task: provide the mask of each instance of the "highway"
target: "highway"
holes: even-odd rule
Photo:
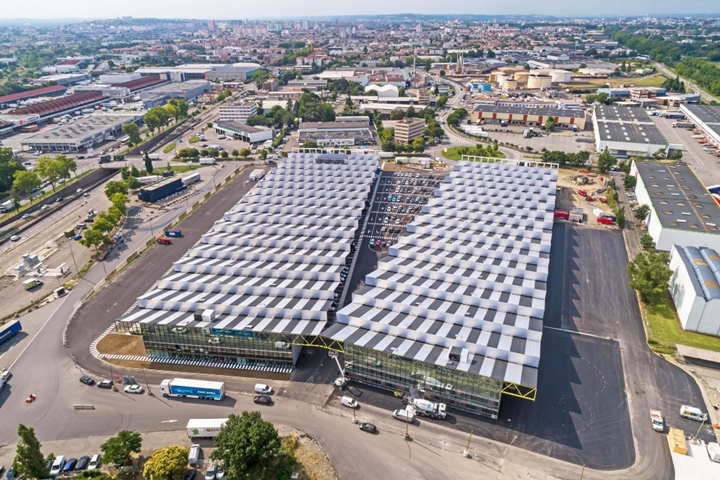
[[[693,90],[701,96],[702,100],[707,102],[716,101],[719,99],[711,95],[688,79],[681,77],[681,80],[685,83],[686,87],[686,91]],[[664,65],[658,62],[654,62],[653,65],[662,73],[666,76],[670,78],[674,78],[679,75],[672,72]]]

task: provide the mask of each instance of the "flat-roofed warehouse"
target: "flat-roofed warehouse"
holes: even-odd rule
[[[548,118],[552,118],[558,128],[572,128],[573,124],[580,130],[584,130],[586,121],[586,114],[582,109],[562,108],[542,108],[518,106],[490,105],[481,104],[476,106],[471,114],[471,120],[476,123],[480,121],[490,124],[499,124],[504,121],[507,125],[540,126],[544,125]]]
[[[606,147],[611,154],[622,157],[635,156],[647,157],[667,148],[668,142],[643,108],[639,107],[605,106],[595,106],[593,117],[593,123],[597,152],[603,152]]]
[[[299,356],[301,337],[319,335],[334,318],[335,304],[342,288],[342,275],[349,263],[361,217],[369,197],[379,159],[378,155],[339,155],[291,153],[286,160],[265,177],[177,262],[170,273],[161,278],[153,288],[138,299],[138,307],[115,322],[119,331],[141,332],[148,356],[156,360],[195,362],[230,368],[250,368],[289,372]]]
[[[375,143],[369,126],[369,119],[352,121],[315,122],[301,122],[298,127],[299,137],[299,145],[309,141],[314,141],[320,146],[340,146],[371,145]]]
[[[640,205],[649,205],[650,212],[646,220],[648,232],[652,237],[658,250],[670,251],[673,245],[684,247],[708,247],[720,251],[720,207],[688,165],[682,164],[672,164],[650,161],[633,162],[631,173],[638,179],[635,191],[637,200]]]
[[[417,391],[425,398],[440,400],[456,408],[496,418],[502,392],[533,398],[537,385],[558,169],[515,164],[511,160],[498,163],[460,162],[410,225],[385,257],[378,261],[378,269],[367,275],[364,286],[353,293],[352,302],[337,312],[337,322],[322,334],[344,344],[346,373],[351,380],[392,391]]]
[[[53,127],[26,137],[22,142],[22,146],[43,151],[66,151],[77,152],[107,140],[109,136],[114,136],[120,134],[123,125],[141,120],[142,114],[112,114],[106,115],[94,114],[84,118],[75,118],[70,123]]]
[[[680,112],[682,113],[699,128],[707,141],[720,149],[720,107],[707,105],[696,105],[684,104],[680,106]]]

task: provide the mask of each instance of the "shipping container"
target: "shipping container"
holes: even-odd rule
[[[569,212],[564,210],[556,210],[554,213],[554,217],[557,218],[559,218],[565,220],[569,220]]]
[[[155,202],[175,193],[184,187],[183,183],[181,178],[170,178],[149,186],[141,188],[138,194],[138,198],[142,201],[149,202]]]
[[[597,223],[598,223],[606,225],[612,225],[613,222],[612,219],[605,217],[598,217],[597,219]]]

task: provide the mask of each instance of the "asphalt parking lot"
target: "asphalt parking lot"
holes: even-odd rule
[[[355,291],[362,283],[366,275],[376,269],[378,259],[387,255],[387,248],[397,242],[399,235],[406,231],[406,227],[420,211],[427,198],[432,196],[434,191],[440,184],[444,176],[437,173],[401,172],[383,171],[378,180],[379,184],[375,195],[371,201],[366,229],[362,234],[356,264],[350,275],[349,293]],[[352,299],[352,295],[348,295],[345,300],[345,307]]]
[[[649,351],[647,346],[635,295],[627,287],[625,268],[628,260],[621,233],[556,223],[554,229],[537,396],[535,402],[504,395],[497,421],[450,410],[445,421],[422,418],[422,422],[444,422],[455,428],[573,463],[597,469],[618,469],[632,466],[636,457],[633,435],[658,451],[667,450],[664,437],[652,430],[649,418],[649,407],[662,410],[667,425],[681,428],[689,435],[694,435],[700,424],[679,416],[680,404],[686,404],[705,408],[698,387],[686,373]],[[360,401],[391,410],[401,407],[401,402],[388,392],[352,382],[344,393],[353,395]],[[699,436],[706,441],[712,440],[712,428],[705,425]],[[629,387],[634,397],[632,411],[626,391]]]

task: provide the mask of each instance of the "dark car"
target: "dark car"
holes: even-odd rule
[[[254,396],[253,399],[254,403],[259,404],[269,405],[272,404],[272,399],[270,396],[266,395],[257,395],[259,396]]]
[[[85,470],[89,464],[90,458],[89,456],[83,456],[78,459],[76,466],[75,464],[75,471],[78,471]]]
[[[377,431],[376,427],[374,424],[370,423],[361,423],[359,426],[360,429],[367,432],[372,433],[376,433]]]
[[[14,478],[15,474],[14,467],[14,465],[15,464],[11,465],[7,472],[6,478],[10,479]]]
[[[197,471],[195,470],[189,470],[184,477],[184,479],[182,480],[192,480],[195,478]]]
[[[110,380],[101,380],[97,385],[99,388],[110,389],[112,388],[113,384],[114,383]]]
[[[94,379],[86,375],[80,377],[80,382],[90,386],[94,385],[95,382]]]
[[[77,458],[71,458],[66,461],[66,462],[63,467],[62,471],[64,474],[68,474],[68,473],[73,471],[77,462]]]

